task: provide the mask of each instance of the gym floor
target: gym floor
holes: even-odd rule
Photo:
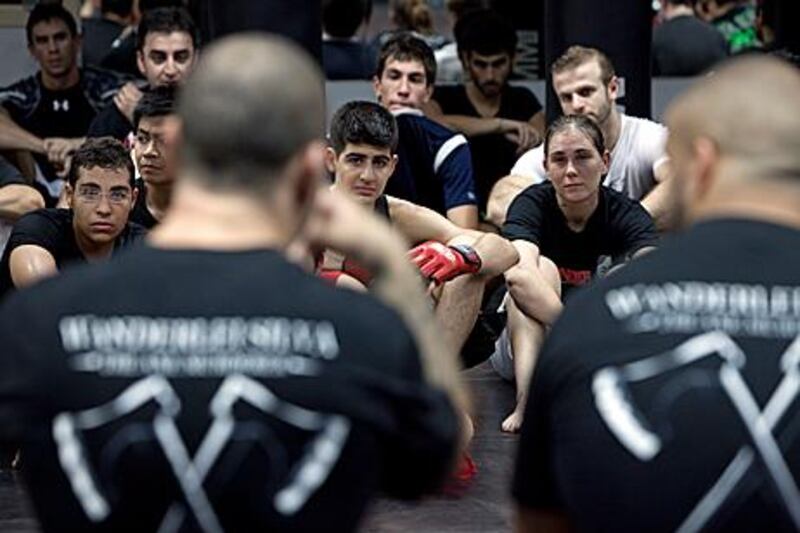
[[[502,433],[499,428],[502,418],[512,408],[514,396],[513,386],[501,381],[488,364],[487,362],[465,373],[472,390],[476,419],[476,432],[471,451],[478,468],[478,474],[471,485],[460,498],[442,496],[430,497],[422,502],[410,503],[378,499],[366,516],[361,531],[370,533],[407,532],[506,532],[511,530],[512,507],[509,494],[510,479],[513,466],[517,437]],[[32,533],[40,531],[23,488],[14,472],[0,472],[0,531],[7,533]]]

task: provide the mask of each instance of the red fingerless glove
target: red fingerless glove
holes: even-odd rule
[[[481,267],[481,260],[475,251],[471,247],[464,245],[447,246],[435,241],[428,241],[415,247],[408,252],[408,257],[425,278],[433,280],[437,284],[443,283],[463,274],[474,273],[479,271]]]

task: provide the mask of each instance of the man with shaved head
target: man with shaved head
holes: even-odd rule
[[[347,199],[322,189],[324,95],[321,74],[301,49],[275,38],[242,34],[212,44],[183,90],[177,106],[182,128],[176,135],[181,164],[169,211],[142,246],[106,265],[77,269],[8,298],[0,310],[0,438],[22,447],[23,472],[44,531],[351,531],[374,492],[413,498],[436,487],[452,463],[460,430],[455,408],[464,409],[454,358],[429,328],[433,320],[419,279],[405,256],[403,242],[382,221]],[[373,267],[375,298],[334,288],[286,261],[284,248],[299,235],[313,246],[341,248]]]
[[[576,296],[556,323],[544,347],[534,374],[521,437],[512,491],[518,507],[518,531],[536,531],[558,526],[610,531],[800,530],[800,433],[800,341],[800,130],[800,71],[778,59],[752,56],[727,64],[677,98],[666,114],[670,133],[667,150],[676,170],[673,195],[687,230],[655,251]]]

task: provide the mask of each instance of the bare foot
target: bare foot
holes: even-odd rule
[[[503,432],[512,433],[518,433],[520,428],[522,424],[524,413],[524,409],[518,406],[501,424],[501,428]]]

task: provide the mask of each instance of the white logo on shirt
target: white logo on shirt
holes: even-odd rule
[[[53,100],[53,111],[57,112],[61,111],[68,112],[70,107],[70,104],[68,98],[63,100]]]

